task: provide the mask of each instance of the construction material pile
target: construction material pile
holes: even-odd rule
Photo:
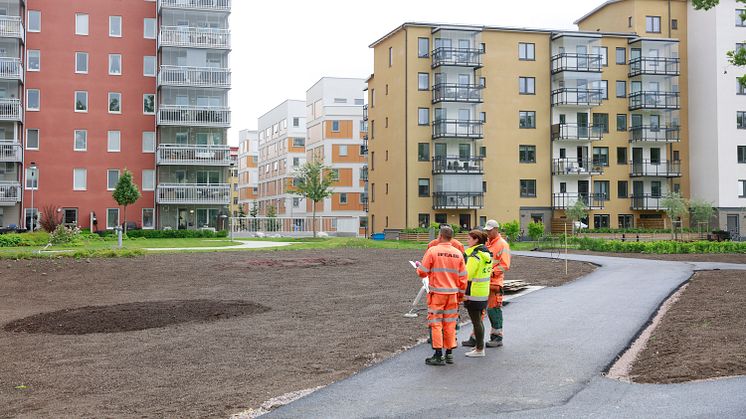
[[[505,280],[504,282],[503,289],[506,294],[519,292],[529,287],[529,284],[521,280]]]

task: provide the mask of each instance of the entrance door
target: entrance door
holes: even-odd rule
[[[588,161],[589,155],[588,157],[589,152],[588,147],[578,146],[577,149],[577,159],[579,167],[583,168],[589,166],[587,163]]]
[[[644,209],[645,198],[644,195],[644,181],[633,181],[632,190],[632,205],[633,209],[639,210],[640,209]]]
[[[632,150],[632,166],[633,164],[632,171],[635,173],[642,173],[643,167],[643,149],[638,147],[633,147]]]
[[[582,201],[589,208],[591,203],[589,199],[589,181],[585,180],[578,180],[578,199]]]
[[[179,208],[178,211],[178,229],[181,230],[186,230],[188,227],[188,220],[189,214],[188,210],[183,208]]]
[[[733,215],[729,214],[727,217],[727,229],[730,234],[731,240],[739,240],[740,236],[739,215]]]
[[[578,139],[583,139],[588,138],[588,114],[584,112],[579,112],[576,116],[578,135]]]
[[[471,228],[471,216],[468,214],[460,214],[459,217],[459,223],[462,229],[466,230],[470,230]]]

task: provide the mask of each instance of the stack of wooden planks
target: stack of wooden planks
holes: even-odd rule
[[[530,285],[525,282],[521,280],[504,280],[503,288],[505,293],[516,293],[525,289]]]

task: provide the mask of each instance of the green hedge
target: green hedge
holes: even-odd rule
[[[585,229],[579,232],[583,234],[592,234],[596,233],[603,234],[620,234],[624,233],[655,234],[671,234],[671,229],[656,229],[634,228],[622,229],[600,228],[595,229]],[[696,233],[699,231],[697,229],[687,228],[679,229],[677,228],[677,232],[692,233]]]
[[[608,240],[585,238],[572,238],[571,243],[577,245],[577,249],[604,252],[632,253],[669,254],[691,254],[714,253],[746,253],[746,242],[713,242],[705,241],[687,242],[665,241],[637,242],[627,242]]]
[[[128,231],[127,236],[130,238],[146,238],[150,239],[163,238],[224,238],[228,236],[228,232],[224,230],[214,232],[207,230],[134,230]]]
[[[0,234],[0,247],[20,247],[43,246],[49,243],[49,234],[45,232],[35,232],[33,233],[16,233]]]

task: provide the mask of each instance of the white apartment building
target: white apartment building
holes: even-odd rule
[[[690,34],[688,47],[689,59],[690,100],[689,105],[691,168],[691,197],[710,201],[716,209],[719,228],[728,231],[733,235],[746,236],[746,90],[739,85],[737,78],[746,72],[743,68],[734,67],[727,62],[726,52],[746,46],[746,22],[739,17],[746,5],[732,0],[721,0],[719,5],[708,11],[694,10],[690,3],[688,13],[688,30]]]
[[[295,170],[305,163],[306,120],[305,115],[305,102],[298,100],[286,100],[260,117],[258,121],[258,149],[259,153],[258,176],[258,202],[260,215],[267,215],[267,211],[270,206],[274,207],[277,216],[303,217],[307,214],[305,199],[288,191],[293,182]]]
[[[248,215],[255,204],[258,196],[258,131],[244,129],[239,132],[238,171],[239,207],[242,208],[244,213]]]

